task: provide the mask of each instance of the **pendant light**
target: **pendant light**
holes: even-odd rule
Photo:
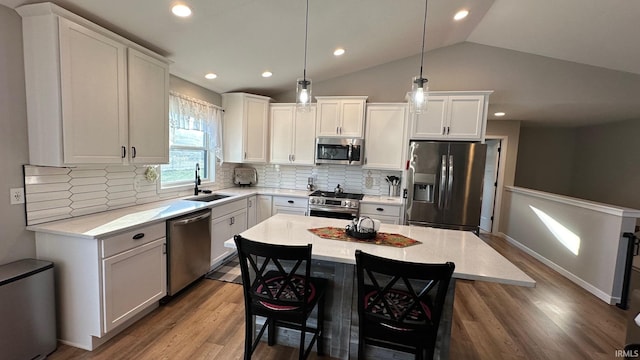
[[[312,94],[311,79],[306,78],[307,45],[308,33],[308,24],[309,4],[309,0],[307,0],[306,3],[305,33],[304,67],[303,74],[303,78],[297,78],[296,89],[296,102],[298,109],[304,111],[308,111],[310,108],[310,104],[312,100]]]
[[[410,104],[410,111],[415,114],[419,114],[426,110],[428,89],[428,80],[423,77],[424,50],[426,30],[426,22],[427,16],[428,0],[425,0],[425,5],[423,29],[421,58],[420,69],[420,74],[418,77],[414,77],[412,83],[412,89],[409,100]]]

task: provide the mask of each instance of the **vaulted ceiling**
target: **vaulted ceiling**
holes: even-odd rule
[[[425,64],[425,74],[432,82],[431,90],[448,90],[461,83],[478,90],[495,90],[490,100],[490,120],[494,111],[507,111],[506,119],[521,120],[525,122],[574,126],[616,120],[640,119],[640,45],[635,36],[640,33],[640,2],[627,0],[561,0],[557,1],[519,0],[429,0],[428,7]],[[170,8],[176,0],[53,0],[59,5],[150,48],[172,60],[171,73],[215,92],[249,91],[275,97],[294,88],[296,79],[302,75],[304,58],[305,0],[183,0],[194,12],[189,18],[179,18],[172,15]],[[309,0],[307,72],[314,85],[396,63],[418,74],[425,2],[421,0]],[[455,56],[475,56],[477,61],[465,60],[462,80],[459,70],[435,65],[460,62]],[[0,0],[0,4],[11,8],[40,1]],[[463,21],[453,21],[452,16],[462,8],[471,12]],[[333,49],[343,47],[347,52],[339,57],[333,56]],[[205,80],[204,75],[210,72],[218,74],[215,80]],[[274,74],[265,79],[260,75],[267,70]],[[458,79],[448,83],[443,74]],[[410,78],[400,80],[409,86]]]

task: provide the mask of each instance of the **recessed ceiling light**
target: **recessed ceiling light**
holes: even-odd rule
[[[345,53],[345,49],[341,48],[337,48],[334,52],[333,54],[336,56],[340,56],[344,54]]]
[[[267,78],[271,77],[273,75],[272,72],[268,71],[266,71],[262,73],[262,77]]]
[[[213,79],[217,78],[217,74],[213,73],[207,73],[205,76],[205,78],[210,80]]]
[[[459,21],[457,20],[461,20],[465,18],[469,15],[469,11],[465,9],[458,11],[454,16],[454,20]]]
[[[191,10],[187,5],[181,4],[177,4],[172,7],[172,10],[173,14],[179,17],[187,17],[191,15]]]
[[[493,114],[496,116],[499,117],[505,116],[507,114],[504,112],[497,112]]]

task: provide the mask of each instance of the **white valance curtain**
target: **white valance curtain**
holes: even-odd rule
[[[205,132],[207,139],[207,146],[209,150],[222,164],[223,160],[222,141],[223,132],[222,129],[224,110],[216,105],[175,92],[170,92],[169,103],[169,116],[170,126],[175,128],[182,129],[199,130]]]

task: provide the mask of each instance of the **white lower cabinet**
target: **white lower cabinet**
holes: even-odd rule
[[[230,255],[235,251],[224,246],[224,242],[230,239],[235,235],[247,229],[247,199],[243,199],[221,205],[212,208],[211,247],[211,268],[215,267],[219,265]]]
[[[249,197],[247,200],[247,228],[251,228],[252,227],[258,223],[258,211],[257,196],[256,195]]]
[[[300,198],[301,197],[278,196],[273,196],[272,215],[275,215],[279,213],[287,214],[300,215],[307,216],[308,197]]]
[[[36,255],[38,259],[52,261],[56,270],[56,286],[58,338],[61,342],[87,350],[93,350],[120,332],[140,317],[151,311],[166,294],[166,222],[161,222],[136,228],[116,235],[102,238],[91,238],[36,232]]]
[[[401,205],[376,204],[362,203],[360,205],[360,216],[366,216],[375,219],[379,220],[383,223],[390,224],[400,224],[401,218]]]
[[[268,195],[257,195],[257,222],[259,223],[267,219],[272,216],[272,196]]]
[[[166,263],[165,238],[162,238],[113,256],[103,260],[104,294],[104,331],[107,333],[149,305],[159,300],[166,295]]]

